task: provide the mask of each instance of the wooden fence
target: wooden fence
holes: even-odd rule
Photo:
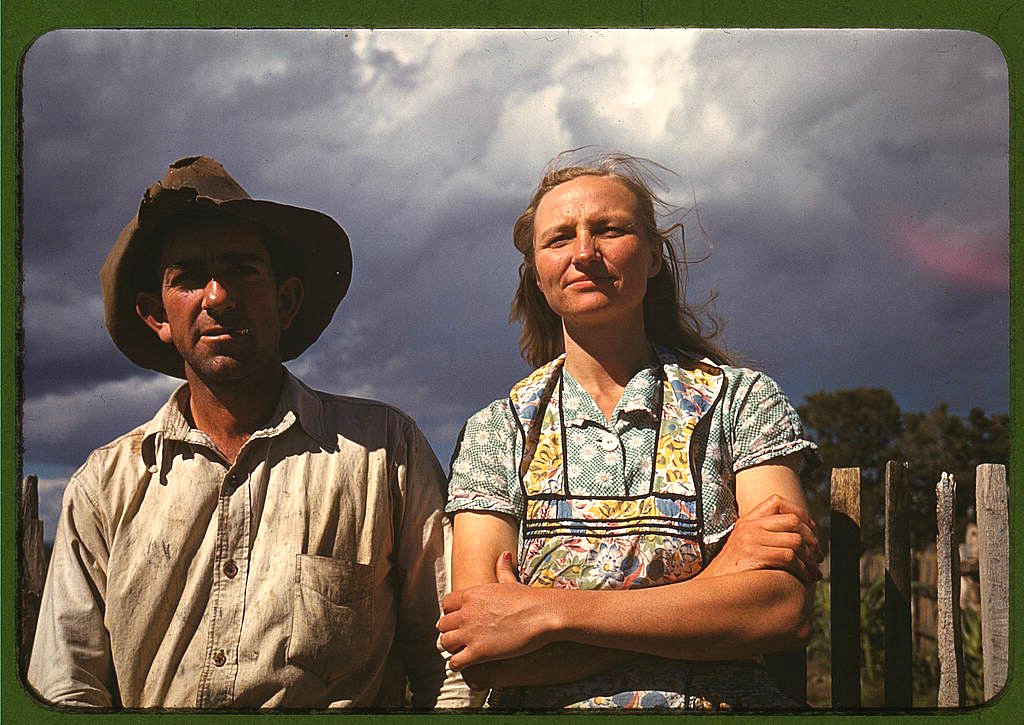
[[[914,634],[922,635],[921,620],[935,622],[934,633],[941,670],[936,703],[941,707],[957,707],[965,704],[965,674],[960,622],[960,549],[954,542],[956,481],[944,472],[936,488],[937,536],[933,559],[930,550],[915,555],[918,570],[936,575],[934,613],[926,597],[915,606],[911,588],[912,554],[909,543],[908,464],[889,461],[885,470],[884,617],[885,629],[884,686],[886,707],[911,708],[913,693],[912,651]],[[861,649],[860,612],[862,569],[860,532],[861,514],[860,470],[856,468],[833,468],[831,483],[830,582],[831,620],[831,708],[844,710],[861,708]],[[983,464],[977,467],[976,498],[978,538],[977,555],[979,577],[985,700],[997,694],[1006,683],[1008,656],[1009,551],[1007,474],[1003,465]],[[34,634],[46,569],[42,524],[38,517],[36,476],[24,478],[19,493],[19,665],[24,673]],[[774,654],[767,657],[770,672],[784,690],[800,703],[807,700],[807,652],[801,650]]]
[[[889,461],[885,468],[884,595],[884,706],[902,709],[913,707],[913,640],[934,637],[939,662],[938,707],[959,707],[965,705],[965,671],[961,623],[961,582],[960,547],[955,540],[956,481],[945,472],[936,486],[936,549],[912,553],[909,541],[909,471],[906,463]],[[872,567],[859,557],[861,512],[860,472],[857,468],[833,469],[831,481],[830,589],[832,709],[861,708],[861,618],[862,574]],[[1008,674],[1009,548],[1008,492],[1006,470],[1003,465],[981,464],[976,471],[977,549],[977,571],[980,582],[980,608],[985,700],[990,699],[1003,688]],[[782,676],[787,692],[801,701],[806,701],[806,681]],[[912,589],[913,563],[925,584],[934,583],[934,603],[926,590],[917,595]],[[772,668],[787,661],[793,666],[806,656],[805,651],[773,657]]]

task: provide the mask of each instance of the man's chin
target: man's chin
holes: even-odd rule
[[[268,371],[276,370],[280,367],[280,363],[269,364],[265,362],[258,364],[253,361],[223,356],[219,356],[215,358],[201,361],[196,364],[186,364],[196,376],[209,386],[234,384],[257,379],[266,375]]]

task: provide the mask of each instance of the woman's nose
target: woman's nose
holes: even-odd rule
[[[589,231],[585,230],[578,234],[576,239],[573,257],[574,265],[587,264],[595,260],[599,255],[595,240]]]

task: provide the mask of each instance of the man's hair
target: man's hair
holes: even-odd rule
[[[300,276],[294,260],[295,254],[288,254],[288,245],[269,229],[259,224],[209,211],[198,210],[183,214],[179,214],[160,223],[152,235],[150,243],[138,252],[133,267],[135,279],[135,289],[139,292],[146,292],[160,296],[163,270],[159,268],[161,255],[169,235],[172,231],[183,227],[207,225],[215,227],[234,223],[248,225],[258,232],[260,240],[270,257],[272,271],[278,283],[291,276]]]
[[[638,200],[640,232],[645,240],[660,245],[662,257],[661,269],[648,282],[643,304],[645,331],[648,339],[664,346],[700,355],[724,364],[731,362],[728,353],[713,341],[721,330],[721,325],[711,310],[714,295],[695,310],[685,302],[688,265],[682,222],[674,222],[661,229],[659,220],[681,211],[655,194],[651,186],[665,187],[653,169],[669,170],[649,160],[621,153],[598,153],[581,159],[577,154],[588,147],[560,153],[548,165],[528,205],[516,220],[513,232],[514,245],[524,255],[519,270],[520,279],[511,308],[509,322],[521,321],[520,352],[533,367],[539,367],[565,351],[561,318],[551,309],[537,284],[534,250],[535,217],[538,206],[545,194],[560,184],[584,176],[611,177],[623,183]]]

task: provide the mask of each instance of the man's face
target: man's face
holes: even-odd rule
[[[205,220],[177,226],[164,236],[158,267],[160,271],[160,297],[141,292],[137,299],[139,314],[165,343],[173,344],[184,360],[187,376],[190,371],[209,384],[239,381],[276,371],[281,362],[279,347],[281,332],[289,326],[301,302],[302,292],[301,282],[295,276],[277,283],[269,254],[255,225],[239,220]]]

